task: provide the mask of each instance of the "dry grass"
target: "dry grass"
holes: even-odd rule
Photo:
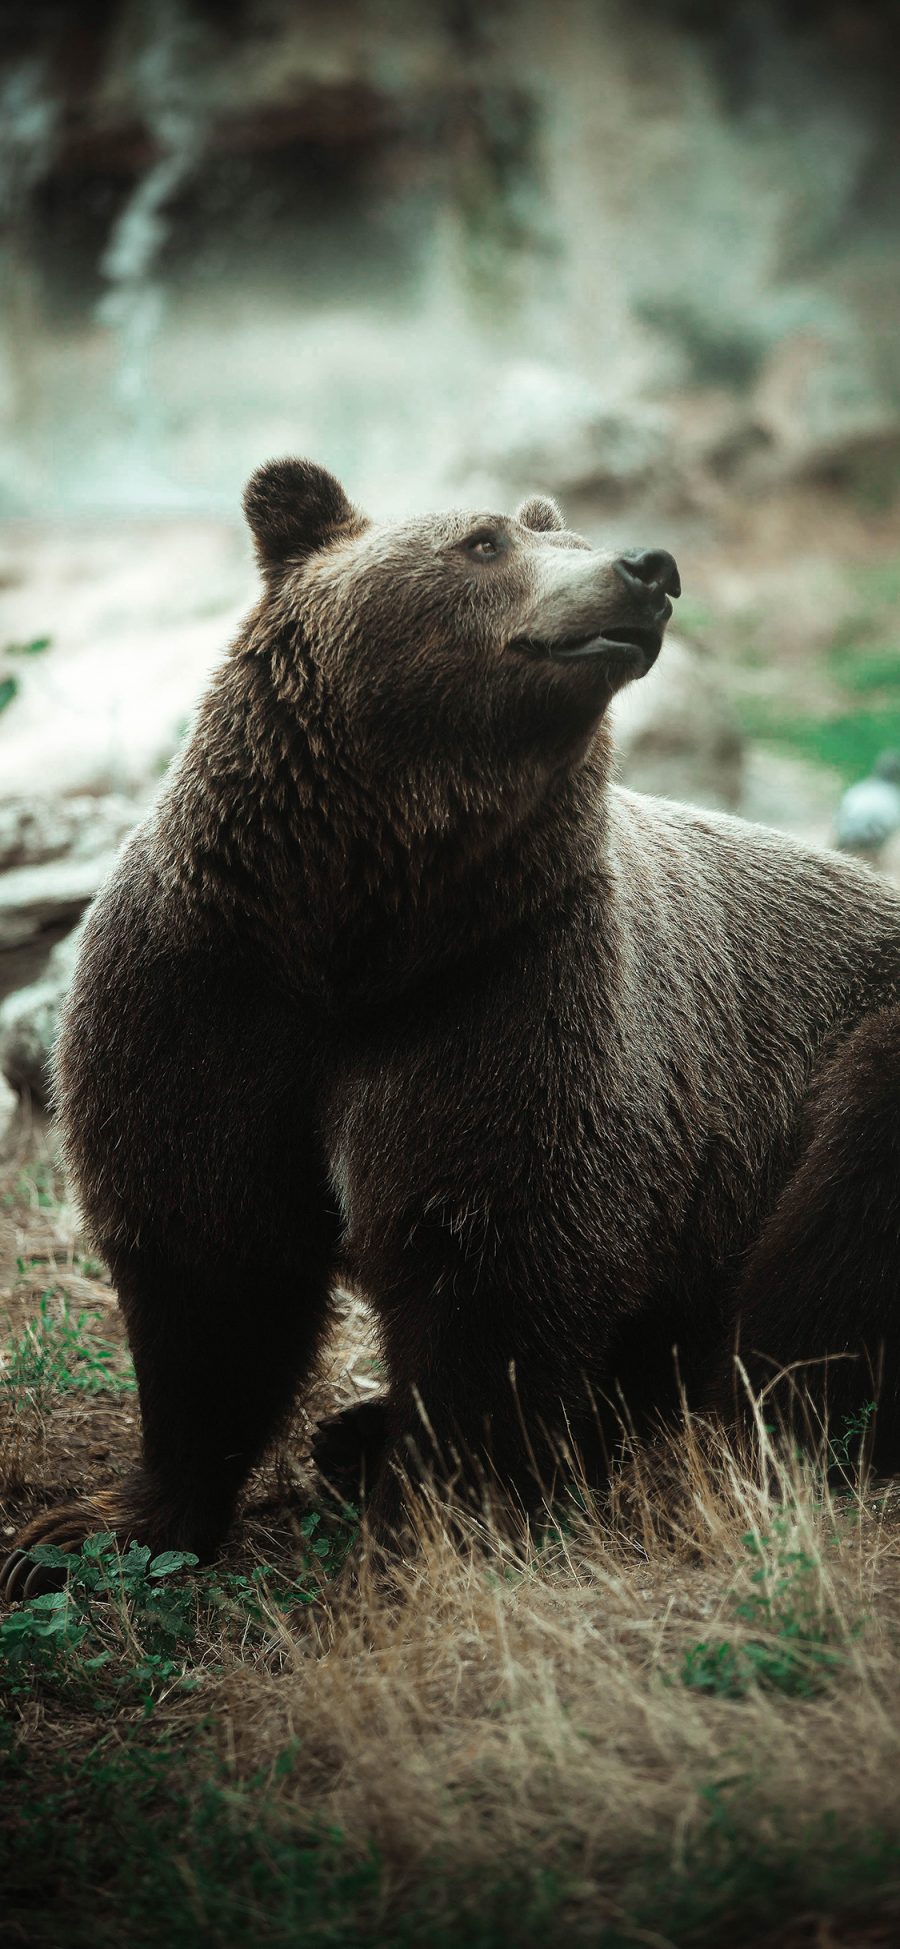
[[[690,1878],[701,1855],[759,1849],[761,1870],[769,1857],[828,1864],[835,1844],[900,1830],[897,1637],[882,1607],[896,1581],[897,1535],[881,1504],[837,1504],[795,1466],[763,1490],[738,1470],[726,1449],[687,1438],[653,1474],[625,1465],[614,1509],[575,1511],[542,1542],[482,1537],[461,1551],[436,1514],[423,1535],[420,1557],[400,1574],[397,1601],[388,1601],[365,1575],[360,1592],[312,1615],[308,1630],[280,1632],[281,1682],[241,1670],[238,1749],[246,1766],[300,1741],[303,1775],[280,1791],[291,1805],[316,1803],[323,1820],[374,1845],[396,1900],[413,1894],[437,1856],[452,1888],[472,1876],[489,1883],[504,1863],[561,1875],[568,1921],[586,1930],[621,1920],[651,1893],[640,1885],[652,1857],[657,1874]],[[725,1646],[735,1670],[724,1686],[716,1657]]]
[[[423,1510],[419,1553],[384,1582],[363,1552],[352,1577],[317,1578],[301,1528],[315,1492],[301,1461],[283,1454],[252,1485],[242,1527],[220,1567],[178,1584],[184,1626],[168,1668],[151,1654],[152,1618],[140,1580],[105,1602],[82,1600],[88,1635],[21,1680],[7,1703],[8,1818],[15,1829],[8,1939],[23,1943],[481,1943],[729,1943],[889,1944],[900,1937],[900,1520],[890,1487],[829,1488],[820,1456],[747,1469],[716,1433],[689,1424],[659,1449],[623,1456],[612,1494],[599,1504],[576,1490],[554,1507],[539,1535],[458,1516],[453,1538],[440,1508]],[[33,1499],[122,1467],[135,1441],[133,1398],[63,1389],[55,1399],[7,1401],[0,1448],[11,1526]],[[5,1290],[9,1340],[33,1301],[38,1242],[57,1280],[85,1278],[63,1209],[30,1201],[20,1159],[12,1211],[18,1261]],[[349,1313],[321,1397],[345,1391],[348,1366],[365,1379],[369,1354]],[[263,1571],[253,1590],[236,1582],[256,1563]],[[104,1295],[103,1334],[115,1331]]]

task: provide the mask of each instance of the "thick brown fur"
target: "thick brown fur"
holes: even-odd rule
[[[877,1459],[900,1467],[900,897],[866,869],[738,821],[631,794],[613,785],[605,709],[616,688],[648,667],[648,620],[679,584],[664,555],[612,562],[566,531],[552,502],[529,502],[519,517],[448,515],[377,528],[354,512],[336,481],[306,463],[279,462],[254,477],[246,503],[265,577],[265,593],[208,691],[187,749],[91,913],[57,1052],[58,1104],[72,1179],[118,1287],[137,1370],[145,1440],[142,1470],[106,1498],[40,1519],[20,1541],[76,1536],[103,1520],[152,1544],[215,1550],[248,1471],[311,1373],[338,1277],[368,1297],[378,1317],[391,1388],[385,1405],[324,1435],[319,1453],[339,1473],[357,1442],[366,1450],[372,1526],[387,1535],[401,1512],[396,1464],[416,1454],[473,1477],[492,1472],[527,1504],[548,1488],[562,1439],[601,1459],[604,1399],[619,1390],[635,1415],[651,1418],[674,1402],[673,1344],[694,1392],[727,1408],[735,1337],[759,1382],[779,1363],[848,1355],[831,1398],[847,1413],[870,1393],[869,1364],[883,1371]],[[642,624],[644,650],[622,641],[620,624]]]

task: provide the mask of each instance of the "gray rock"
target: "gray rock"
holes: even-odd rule
[[[540,483],[545,489],[562,493],[578,491],[602,493],[607,488],[633,487],[649,478],[663,461],[669,447],[667,417],[658,405],[652,411],[635,400],[623,406],[584,380],[549,365],[533,362],[514,365],[504,376],[472,442],[480,470],[516,491]]]
[[[841,778],[832,768],[782,749],[750,742],[745,753],[741,799],[737,809],[740,816],[754,823],[775,828],[790,834],[807,845],[823,848],[831,843],[835,797]]]
[[[43,654],[15,656],[16,695],[0,715],[0,769],[6,797],[30,801],[37,793],[60,803],[148,800],[176,749],[211,668],[220,659],[244,607],[257,589],[243,534],[236,544],[234,525],[184,519],[178,522],[18,523],[13,536],[0,525],[0,581],[3,585],[4,635],[23,643],[38,630],[50,640]],[[116,841],[93,839],[94,851]]]
[[[872,859],[900,830],[900,754],[886,751],[878,760],[871,775],[850,786],[845,792],[838,807],[835,822],[835,840],[839,849]]]
[[[749,403],[752,421],[767,437],[769,444],[756,470],[761,480],[815,475],[824,469],[874,470],[873,479],[877,479],[879,468],[888,466],[890,479],[895,478],[897,456],[900,451],[900,414],[896,401],[872,378],[848,320],[840,331],[799,330],[785,336],[769,353]]]
[[[16,947],[44,931],[66,921],[75,921],[95,894],[115,862],[116,850],[87,858],[71,857],[47,861],[39,865],[19,867],[0,876],[0,950]]]
[[[17,1093],[0,1074],[0,1158],[4,1155],[10,1143],[18,1113],[19,1101]]]
[[[621,781],[633,789],[726,810],[736,810],[741,798],[745,743],[714,665],[679,639],[667,639],[657,664],[645,679],[628,686],[614,702],[612,714]]]
[[[68,855],[82,859],[107,853],[121,841],[132,828],[138,815],[133,801],[119,794],[94,795],[80,794],[62,799],[45,797],[10,798],[0,803],[0,872],[37,865]]]
[[[60,1008],[72,978],[80,941],[80,925],[52,949],[45,972],[38,981],[8,996],[0,1008],[0,1066],[7,1085],[19,1094],[28,1094],[41,1105],[47,1101],[49,1059],[55,1037]]]

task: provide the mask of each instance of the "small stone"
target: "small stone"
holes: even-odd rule
[[[631,789],[725,810],[736,810],[741,800],[744,742],[715,666],[678,638],[667,638],[657,664],[641,682],[627,686],[613,702],[612,717],[620,781]]]
[[[14,1127],[19,1105],[18,1096],[4,1076],[0,1074],[0,1156],[5,1152]]]
[[[55,1037],[60,1007],[73,975],[80,939],[79,927],[54,946],[44,973],[39,980],[9,995],[0,1007],[0,1069],[7,1085],[20,1094],[27,1094],[40,1105],[47,1101],[49,1059]]]

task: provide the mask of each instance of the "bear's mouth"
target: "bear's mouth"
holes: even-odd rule
[[[650,624],[627,623],[604,627],[601,631],[543,640],[531,637],[514,639],[509,647],[531,657],[557,662],[567,662],[598,657],[618,652],[635,652],[641,657],[645,671],[655,662],[661,647],[665,628],[673,612],[671,603],[666,599],[664,606]]]

